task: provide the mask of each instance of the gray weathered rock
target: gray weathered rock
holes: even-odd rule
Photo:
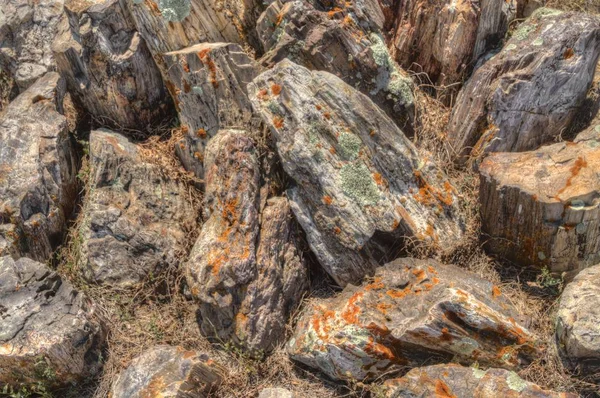
[[[572,282],[567,285],[561,296],[558,311],[556,329],[556,338],[559,351],[568,364],[573,367],[579,367],[582,372],[589,373],[597,372],[600,368],[600,265],[595,265],[579,273]]]
[[[206,175],[205,213],[208,217],[186,265],[187,280],[193,295],[199,302],[202,330],[206,335],[239,344],[256,356],[275,348],[283,337],[288,317],[298,304],[306,285],[306,269],[296,247],[296,232],[288,199],[278,197],[269,199],[265,204],[259,194],[260,174],[258,159],[252,142],[243,131],[222,130],[212,139],[207,148],[205,163]]]
[[[144,41],[135,28],[126,10],[122,9],[119,0],[107,0],[91,3],[83,3],[78,0],[66,0],[67,15],[60,24],[53,49],[58,69],[67,82],[70,91],[85,110],[102,121],[103,125],[115,125],[121,128],[133,128],[144,131],[146,126],[159,122],[171,108],[160,73]]]
[[[457,160],[464,162],[464,156],[470,155],[475,158],[486,152],[517,152],[535,149],[557,137],[570,123],[592,82],[600,51],[600,18],[590,14],[564,12],[543,8],[537,10],[527,21],[522,24],[502,50],[476,71],[460,93],[452,113],[448,134],[449,142],[456,154]]]
[[[26,258],[15,260],[8,256],[0,257],[0,386],[9,385],[18,388],[39,383],[48,388],[74,383],[92,375],[101,367],[100,354],[104,337],[104,332],[94,314],[94,306],[80,293],[73,289],[71,285],[45,265]]]
[[[87,281],[124,288],[132,286],[144,281],[150,275],[154,275],[169,266],[176,266],[186,254],[186,235],[194,228],[199,212],[189,199],[185,186],[162,173],[159,166],[144,161],[137,146],[129,142],[125,137],[107,130],[97,130],[90,133],[90,169],[89,192],[84,202],[84,217],[79,233],[81,237],[81,269]]]
[[[295,398],[294,394],[288,390],[283,388],[266,388],[261,391],[258,398]]]
[[[453,358],[469,364],[475,361],[492,366],[516,368],[525,363],[536,353],[536,337],[518,323],[519,314],[498,287],[466,271],[431,260],[399,259],[377,269],[372,282],[365,282],[359,287],[348,285],[341,294],[329,299],[315,300],[307,309],[297,325],[295,333],[288,346],[288,352],[292,358],[321,371],[335,379],[371,380],[404,366],[418,366],[425,363],[446,362]]]
[[[22,92],[47,72],[56,70],[55,62],[52,55],[51,46],[56,34],[58,25],[63,15],[63,0],[42,0],[38,1],[16,0],[1,0],[0,5],[0,68],[9,71]]]
[[[182,126],[187,132],[185,140],[176,148],[179,156],[186,170],[194,171],[195,175],[201,179],[204,178],[203,161],[205,147],[208,140],[216,134],[218,130],[227,128],[252,129],[260,124],[258,117],[253,118],[252,107],[247,94],[247,86],[263,69],[248,56],[239,45],[222,43],[202,43],[182,50],[164,54],[163,58],[167,72],[166,81],[179,113]]]
[[[577,143],[564,142],[542,147],[536,151],[517,153],[496,153],[487,157],[480,166],[480,192],[482,231],[488,235],[486,246],[488,250],[525,266],[533,264],[547,267],[552,271],[569,273],[568,277],[582,269],[600,262],[600,141],[586,136],[591,136],[596,127],[591,127],[589,131],[583,132]]]
[[[333,75],[325,72],[312,72],[285,59],[273,69],[260,75],[249,87],[250,96],[257,111],[271,128],[283,167],[297,185],[288,191],[293,211],[306,233],[309,244],[324,268],[340,285],[358,281],[394,255],[405,237],[442,245],[459,238],[462,234],[462,220],[458,214],[455,190],[433,163],[419,157],[416,149],[397,126],[368,98]]]
[[[521,379],[515,372],[499,369],[491,369],[485,370],[469,367],[464,367],[454,364],[443,364],[414,369],[401,378],[386,381],[384,385],[386,398],[429,397],[443,397],[478,398],[495,397],[518,398],[577,398],[576,394],[561,393],[545,390],[539,386]]]
[[[216,363],[205,354],[194,351],[187,351],[181,347],[163,346],[155,346],[134,359],[128,367],[121,373],[112,386],[110,398],[205,398],[212,397],[225,375],[224,368]]]
[[[280,1],[275,1],[260,18],[257,28],[266,53],[261,59],[261,63],[269,67],[286,58],[312,70],[326,71],[335,75],[373,99],[399,126],[407,131],[411,130],[414,114],[413,82],[405,72],[401,70],[391,57],[381,34],[360,25],[364,21],[354,11],[361,8],[348,1],[349,7],[335,8],[329,12],[317,10],[308,1],[296,0],[284,4]]]
[[[64,82],[57,73],[49,72],[14,100],[0,117],[0,255],[10,254],[14,257],[25,256],[45,262],[62,239],[66,222],[72,210],[76,195],[76,155],[72,145],[67,118],[63,114]]]

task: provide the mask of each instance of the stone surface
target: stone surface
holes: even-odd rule
[[[371,380],[404,366],[418,366],[425,363],[446,362],[452,359],[469,364],[474,362],[499,367],[516,368],[527,363],[536,352],[534,336],[518,322],[519,315],[499,288],[467,271],[431,260],[399,259],[377,269],[373,280],[364,282],[360,287],[349,285],[338,295],[329,299],[316,300],[308,306],[296,327],[295,333],[288,346],[288,352],[293,359],[321,371],[335,379]]]
[[[557,137],[570,123],[592,82],[600,51],[600,18],[591,14],[569,13],[543,8],[537,10],[528,20],[521,25],[501,51],[476,71],[459,94],[449,124],[448,138],[459,162],[464,162],[469,154],[475,159],[488,152],[517,152],[535,149]]]
[[[0,5],[0,66],[3,70],[7,70],[14,79],[22,92],[47,72],[56,70],[55,62],[52,55],[51,46],[57,31],[58,25],[64,13],[63,0],[42,0],[38,1],[16,0],[1,0]]]
[[[284,170],[297,184],[286,192],[297,219],[306,233],[309,245],[326,271],[341,285],[357,281],[394,256],[404,237],[444,245],[462,236],[462,221],[458,215],[456,191],[431,161],[419,157],[416,149],[397,126],[368,98],[333,75],[325,72],[312,72],[285,59],[273,69],[260,75],[249,87],[250,97],[265,123],[270,126]]]
[[[403,129],[411,132],[414,113],[413,81],[392,59],[381,34],[365,25],[364,20],[356,11],[360,9],[357,2],[346,2],[343,8],[336,7],[329,11],[320,11],[306,1],[292,1],[284,4],[275,0],[259,20],[257,29],[266,53],[259,62],[269,67],[286,58],[313,70],[327,71],[341,78],[347,83],[369,96]]]
[[[24,258],[15,261],[9,256],[0,257],[0,385],[11,385],[17,389],[31,384],[40,383],[48,388],[77,382],[96,373],[100,367],[100,353],[104,335],[103,330],[94,316],[94,307],[83,295],[75,290],[57,274],[43,264]]]
[[[597,372],[600,368],[600,265],[595,265],[580,272],[573,281],[568,284],[563,292],[559,303],[556,327],[556,339],[559,351],[570,367],[579,367],[582,372],[589,373]]]
[[[123,288],[134,286],[170,266],[176,266],[187,253],[185,243],[188,234],[196,224],[200,209],[194,208],[187,194],[185,186],[162,173],[159,166],[144,161],[139,152],[139,148],[123,136],[108,130],[95,130],[90,133],[90,169],[89,192],[84,201],[84,217],[80,229],[81,270],[88,281]]]
[[[393,33],[390,46],[395,58],[403,67],[411,69],[418,73],[423,72],[427,73],[431,82],[441,86],[459,83],[470,70],[477,58],[501,42],[508,28],[508,24],[516,15],[516,0],[457,1],[453,0],[434,1],[428,0],[400,0],[397,9]]]
[[[163,346],[155,346],[134,359],[115,381],[111,389],[110,398],[207,398],[215,392],[225,375],[224,368],[217,364],[205,354],[194,351],[187,351],[181,347]]]
[[[286,389],[282,388],[266,388],[261,391],[258,397],[259,398],[294,398],[296,397],[293,393]]]
[[[45,262],[62,239],[67,219],[71,213],[76,195],[76,157],[71,140],[67,118],[63,114],[64,82],[57,73],[49,72],[15,99],[0,116],[0,235],[0,255],[10,254],[14,257],[25,256]]]
[[[65,6],[68,15],[60,23],[56,39],[52,47],[59,72],[64,77],[75,100],[88,112],[100,120],[102,125],[108,125],[145,131],[144,127],[160,122],[171,109],[161,75],[144,41],[136,30],[130,17],[117,0],[108,0],[86,3],[76,0],[67,0]]]
[[[260,355],[275,348],[282,340],[289,315],[297,306],[306,286],[306,269],[296,246],[296,231],[288,200],[280,197],[270,198],[265,204],[259,194],[260,174],[258,159],[253,143],[243,131],[222,130],[209,143],[205,157],[206,175],[205,213],[208,217],[186,265],[187,281],[193,295],[199,303],[202,331],[207,335],[242,346],[254,355]]]
[[[593,139],[584,140],[582,136],[591,134],[595,127],[581,134],[579,143],[565,142],[545,146],[535,151],[516,153],[496,153],[487,157],[480,166],[480,194],[482,231],[489,236],[485,238],[487,250],[525,266],[531,265],[546,266],[552,271],[567,272],[569,277],[581,269],[600,262],[600,141]]]
[[[494,368],[486,370],[452,364],[445,364],[413,369],[403,377],[386,381],[384,385],[386,398],[428,397],[490,398],[495,397],[518,398],[577,398],[576,394],[561,393],[544,390],[539,386],[521,379],[515,372]]]
[[[253,117],[252,108],[247,92],[247,86],[263,69],[236,44],[216,43],[202,43],[182,50],[168,53],[163,56],[165,66],[168,71],[167,84],[177,107],[181,124],[187,132],[185,140],[176,149],[185,168],[201,179],[204,177],[203,160],[205,147],[209,139],[215,135],[219,129],[233,128],[250,129],[259,125],[259,118]]]

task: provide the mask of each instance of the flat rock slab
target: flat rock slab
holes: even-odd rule
[[[289,316],[296,308],[307,284],[307,271],[297,246],[296,228],[288,200],[281,197],[270,198],[263,206],[260,194],[260,170],[256,151],[253,143],[242,130],[222,130],[210,141],[205,157],[206,177],[205,213],[208,217],[186,264],[187,281],[193,295],[199,303],[202,330],[205,335],[241,346],[253,355],[260,356],[274,348],[282,341]]]
[[[51,72],[45,75],[10,103],[0,118],[0,255],[10,254],[14,257],[26,256],[41,261],[49,259],[53,250],[62,240],[67,219],[71,213],[76,195],[76,156],[72,143],[67,118],[63,116],[64,82],[57,73]]]
[[[482,231],[490,236],[486,239],[488,251],[525,266],[531,265],[546,266],[552,271],[575,274],[582,269],[600,262],[600,141],[582,138],[591,132],[582,132],[581,142],[564,142],[543,147],[535,151],[519,153],[496,153],[487,157],[480,165],[480,191]]]
[[[174,398],[183,397],[204,398],[212,397],[225,375],[224,369],[205,354],[186,350],[181,347],[163,346],[155,346],[134,359],[128,367],[118,376],[111,389],[110,398]]]
[[[453,110],[448,130],[448,141],[455,151],[457,162],[465,162],[468,155],[476,159],[486,152],[518,152],[536,149],[541,145],[553,141],[570,123],[584,99],[593,79],[600,52],[600,17],[590,14],[567,12],[541,8],[522,24],[500,52],[476,70],[459,95]]]
[[[335,379],[350,380],[371,380],[404,366],[419,366],[425,363],[446,362],[453,358],[458,361],[510,368],[516,368],[528,362],[536,353],[536,337],[518,322],[519,315],[498,287],[464,270],[430,260],[399,259],[378,269],[373,280],[358,286],[348,285],[341,294],[329,299],[315,300],[306,310],[296,327],[295,333],[288,346],[288,352],[291,358],[318,370]]]
[[[325,72],[312,72],[285,59],[273,69],[260,75],[249,87],[250,96],[256,110],[271,129],[284,170],[298,184],[287,193],[297,219],[305,231],[311,248],[326,271],[342,286],[350,282],[356,283],[394,255],[404,237],[443,245],[461,237],[463,223],[457,210],[458,200],[455,190],[435,164],[419,156],[416,149],[397,126],[370,99],[335,76]]]
[[[22,386],[40,384],[48,388],[75,383],[96,373],[101,365],[100,358],[104,332],[94,314],[94,307],[83,295],[75,290],[57,274],[43,264],[24,258],[15,261],[9,256],[0,257],[0,385],[10,385],[18,389]]]
[[[175,102],[182,126],[187,132],[185,139],[176,149],[179,156],[186,170],[193,171],[198,178],[204,179],[203,161],[206,144],[220,129],[234,128],[245,129],[257,128],[261,119],[253,116],[252,107],[247,92],[247,85],[262,72],[263,68],[245,53],[238,44],[226,43],[202,43],[181,50],[163,54],[164,65],[168,72],[165,78],[170,92]]]
[[[413,369],[402,378],[389,380],[384,383],[385,398],[430,397],[449,397],[472,398],[500,397],[515,398],[577,398],[576,394],[562,393],[544,390],[539,386],[521,379],[515,372],[494,368],[485,370],[452,364],[445,364]]]
[[[200,209],[194,207],[187,193],[187,188],[162,172],[159,166],[144,161],[137,146],[121,135],[107,130],[95,130],[90,133],[90,163],[89,192],[84,200],[83,209],[84,218],[79,231],[82,240],[80,246],[81,270],[85,278],[90,282],[124,288],[135,286],[170,266],[177,266],[182,257],[187,255],[185,242],[189,231],[193,230],[198,218]]]

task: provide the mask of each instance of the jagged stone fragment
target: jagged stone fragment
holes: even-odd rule
[[[301,317],[287,351],[293,359],[323,372],[334,379],[372,380],[403,366],[416,366],[433,362],[446,362],[453,358],[469,364],[475,361],[485,365],[515,368],[527,363],[536,353],[536,337],[518,322],[519,315],[498,287],[464,270],[434,261],[402,258],[377,269],[373,280],[364,282],[361,286],[348,285],[341,294],[329,299],[315,300]]]
[[[289,315],[299,302],[306,285],[306,270],[296,245],[297,239],[290,207],[287,199],[279,197],[271,198],[264,203],[259,193],[260,173],[256,151],[252,142],[243,131],[222,130],[212,139],[207,148],[205,163],[206,175],[205,213],[208,217],[186,265],[187,280],[193,296],[198,300],[201,317],[201,328],[206,335],[241,345],[255,356],[274,349],[284,336],[285,326]]]
[[[70,284],[45,265],[26,258],[14,260],[9,256],[0,257],[0,386],[10,385],[19,392],[21,387],[40,385],[48,389],[78,382],[96,373],[102,364],[100,358],[104,334],[103,329],[94,315],[94,307],[85,296],[73,289]]]
[[[57,73],[49,72],[11,102],[0,118],[0,255],[10,254],[14,257],[26,256],[41,261],[47,261],[63,237],[66,221],[72,210],[76,195],[76,157],[71,140],[67,118],[63,114],[64,82]]]
[[[307,1],[297,0],[284,3],[277,1],[271,4],[259,21],[257,28],[266,53],[259,62],[269,67],[286,58],[291,60],[312,70],[326,71],[339,77],[349,84],[372,98],[399,126],[407,131],[411,131],[414,114],[413,84],[411,79],[395,62],[390,56],[383,37],[377,30],[362,26],[364,19],[355,12],[360,9],[359,5],[349,2],[342,8],[334,8],[330,11],[323,11],[316,9]]]
[[[168,72],[166,78],[168,86],[177,108],[182,126],[187,132],[185,140],[175,148],[186,170],[193,171],[201,180],[204,176],[203,160],[206,143],[221,129],[231,128],[248,129],[258,126],[257,117],[253,118],[252,107],[247,94],[247,86],[262,70],[259,64],[249,57],[239,45],[223,43],[202,43],[185,49],[164,54],[163,59]]]
[[[90,133],[90,161],[89,192],[84,201],[83,221],[79,231],[82,241],[80,245],[81,270],[87,281],[123,288],[133,286],[145,280],[150,275],[155,275],[169,266],[176,266],[183,256],[187,255],[185,244],[188,232],[192,231],[197,221],[199,210],[195,208],[187,193],[187,188],[161,171],[160,167],[144,160],[138,147],[119,134],[106,130],[95,130]]]
[[[167,114],[171,106],[159,71],[144,41],[135,28],[126,10],[122,8],[119,0],[107,0],[87,4],[77,0],[67,0],[65,5],[68,17],[63,18],[59,26],[56,39],[52,47],[59,72],[65,79],[69,88],[75,99],[85,110],[100,120],[105,125],[113,125],[123,128],[143,130],[145,126],[157,123]]]
[[[135,358],[127,368],[116,379],[111,390],[110,398],[177,398],[182,397],[205,398],[212,397],[225,376],[224,368],[212,360],[205,354],[194,351],[187,351],[181,347],[165,346],[155,346]]]
[[[487,157],[480,166],[480,192],[482,231],[488,235],[486,247],[491,252],[509,259],[524,266],[534,265],[545,266],[556,272],[568,272],[568,278],[583,268],[600,263],[600,141],[591,138],[584,140],[583,136],[595,130],[595,126],[581,135],[579,143],[563,142],[542,147],[535,151],[516,153],[496,153]]]
[[[457,161],[464,162],[469,154],[477,160],[483,153],[496,152],[516,152],[532,150],[553,140],[568,126],[584,99],[593,79],[600,52],[600,17],[590,14],[566,12],[541,7],[527,21],[521,24],[501,51],[476,71],[459,94],[450,121],[448,135],[449,142],[456,154]]]
[[[334,75],[324,72],[312,72],[285,59],[273,69],[260,75],[249,87],[250,97],[265,123],[270,126],[284,170],[297,184],[287,192],[296,217],[306,233],[311,248],[326,271],[342,286],[350,282],[356,283],[394,255],[405,237],[442,245],[459,238],[463,231],[463,223],[456,207],[458,199],[452,186],[432,162],[419,156],[416,149],[397,126],[367,97],[346,84]]]
[[[521,379],[515,372],[494,368],[485,370],[471,367],[465,367],[454,364],[442,364],[413,369],[403,377],[386,381],[384,387],[386,398],[427,397],[449,397],[472,398],[502,397],[511,398],[577,398],[576,394],[562,393],[545,390],[539,386]]]

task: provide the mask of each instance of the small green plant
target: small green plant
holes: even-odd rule
[[[556,290],[554,291],[560,292],[562,289],[564,281],[562,275],[561,277],[557,277],[553,274],[551,272],[547,267],[543,267],[540,274],[537,276],[536,281],[538,285],[545,289]]]

